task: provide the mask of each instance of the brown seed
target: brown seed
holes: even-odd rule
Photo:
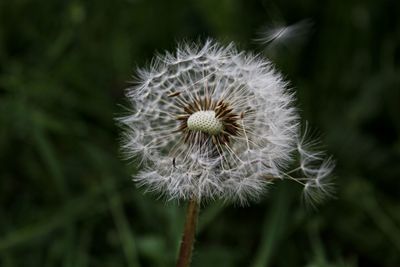
[[[177,115],[176,118],[178,120],[186,120],[191,116],[187,114],[180,114],[182,115]]]
[[[175,97],[181,94],[181,92],[177,91],[178,92],[173,92],[169,94],[168,93],[168,97]]]
[[[229,109],[226,109],[221,112],[217,115],[217,118],[221,118],[228,114],[229,113],[234,109],[231,108],[227,108]]]

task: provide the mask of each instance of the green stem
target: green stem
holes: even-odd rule
[[[188,204],[184,229],[182,240],[181,242],[179,255],[176,267],[189,267],[191,262],[193,246],[198,218],[198,214],[199,206],[198,202],[195,200],[191,200]]]

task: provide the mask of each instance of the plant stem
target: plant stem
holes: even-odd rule
[[[180,249],[179,255],[176,267],[186,267],[190,266],[192,254],[193,245],[195,236],[196,228],[198,217],[199,203],[195,200],[190,200],[188,204],[186,215],[186,219]]]

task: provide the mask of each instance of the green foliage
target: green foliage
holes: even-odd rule
[[[400,261],[400,205],[398,196],[400,169],[400,68],[399,61],[400,37],[399,1],[277,1],[273,4],[266,1],[225,0],[173,1],[149,0],[84,1],[16,0],[0,2],[0,266],[130,266],[174,266],[183,223],[184,206],[177,203],[166,203],[135,188],[130,178],[136,171],[137,166],[122,160],[118,148],[118,129],[113,118],[124,113],[124,91],[136,66],[144,66],[155,52],[173,48],[178,40],[194,40],[210,36],[225,42],[236,41],[241,48],[251,49],[271,57],[292,83],[299,98],[298,103],[303,117],[322,133],[322,141],[337,160],[336,176],[337,195],[316,210],[308,210],[300,203],[300,190],[295,183],[282,182],[270,189],[271,193],[260,202],[245,208],[210,203],[202,208],[193,266],[307,266],[311,267],[396,266]],[[287,44],[272,51],[252,42],[261,26],[271,23],[277,19],[292,23],[305,18],[313,20],[315,26],[302,44]]]

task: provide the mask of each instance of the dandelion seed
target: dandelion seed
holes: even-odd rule
[[[312,23],[310,19],[305,19],[291,25],[285,25],[281,23],[276,23],[272,25],[268,25],[263,28],[258,34],[259,37],[254,40],[263,44],[264,45],[271,46],[291,44],[296,43],[303,40],[305,36],[309,33],[312,27]]]
[[[316,167],[312,164],[323,155],[306,151],[303,146],[299,133],[299,116],[293,104],[294,96],[287,88],[287,83],[268,60],[252,54],[238,51],[233,44],[222,46],[212,41],[207,41],[203,46],[186,44],[179,46],[175,54],[167,53],[154,59],[149,69],[138,71],[138,84],[126,91],[135,112],[119,120],[125,125],[124,143],[123,148],[128,157],[140,157],[145,168],[133,179],[140,185],[152,192],[156,192],[170,199],[204,201],[218,199],[244,204],[251,200],[256,199],[265,191],[266,186],[278,178],[294,179],[304,185],[306,192],[311,192],[310,188],[319,188],[318,194],[308,194],[310,198],[319,201],[325,191],[325,178],[333,167],[328,160]],[[297,150],[302,158],[302,163],[299,168],[306,176],[304,180],[291,177],[287,169],[293,161],[293,153]]]
[[[305,177],[301,179],[304,183],[304,197],[307,202],[313,205],[321,202],[328,196],[332,196],[335,188],[330,175],[335,165],[335,164],[331,157],[326,158],[325,152],[313,149],[318,145],[318,143],[315,138],[307,141],[308,131],[308,125],[306,125],[304,132],[297,143],[297,148],[300,159],[300,167],[301,173],[303,173]]]

